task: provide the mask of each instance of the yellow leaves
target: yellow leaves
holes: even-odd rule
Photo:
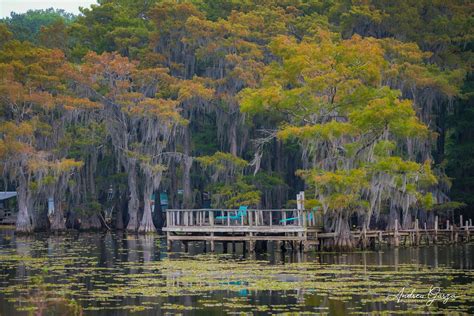
[[[433,54],[430,52],[426,52],[422,51],[416,43],[406,42],[402,42],[397,40],[393,38],[385,38],[378,41],[382,46],[389,60],[390,60],[394,63],[401,64],[405,62],[412,64],[417,64],[422,63],[424,59],[428,58]]]
[[[406,161],[399,157],[385,157],[376,162],[372,167],[374,171],[387,173],[388,174],[412,174],[417,172],[421,170],[421,166],[417,163],[412,161]]]
[[[129,80],[131,75],[136,69],[136,63],[130,62],[128,58],[120,56],[118,53],[104,53],[99,55],[94,52],[89,52],[84,58],[84,62],[81,66],[79,76],[83,79],[80,81],[97,86],[94,88],[106,88],[113,94],[119,93],[130,88],[131,84]]]
[[[242,112],[249,113],[256,113],[260,112],[264,110],[270,110],[274,106],[280,103],[283,98],[282,93],[281,95],[282,89],[278,86],[271,86],[267,88],[253,89],[248,88],[243,90],[239,93],[240,104],[240,108]]]
[[[342,42],[343,55],[342,57],[346,61],[348,69],[353,76],[360,79],[364,84],[376,86],[380,84],[381,80],[382,72],[386,65],[384,58],[384,51],[378,40],[371,38],[363,38],[358,35],[354,35],[351,39]]]
[[[0,160],[2,160],[6,158],[9,150],[6,145],[4,140],[2,139],[0,139]]]
[[[103,107],[102,103],[90,101],[89,99],[85,98],[77,98],[70,96],[60,95],[55,98],[55,101],[58,106],[63,106],[66,110],[70,111],[79,109],[86,110],[90,110],[99,109]]]
[[[324,124],[308,125],[299,127],[295,126],[287,126],[281,129],[277,134],[278,137],[285,140],[289,138],[293,137],[304,140],[318,139],[330,141],[333,141],[340,138],[344,136],[349,136],[357,134],[357,130],[354,126],[349,123],[345,122],[340,122],[333,120],[329,122]]]
[[[202,156],[197,158],[197,162],[198,161],[205,167],[211,167],[211,166],[219,168],[224,168],[230,165],[234,166],[238,168],[245,168],[249,163],[245,160],[228,153],[221,152],[217,152],[211,156]]]
[[[422,188],[428,188],[438,183],[438,180],[436,176],[433,172],[431,167],[432,161],[428,160],[426,160],[421,167],[420,171],[419,182],[419,186]]]
[[[347,13],[343,13],[342,16],[343,19],[353,19],[357,17],[367,19],[373,22],[378,24],[382,22],[385,17],[386,19],[387,15],[387,14],[380,10],[366,4],[363,3],[363,2],[359,5],[355,5],[357,4],[352,5],[350,11]]]
[[[78,161],[71,159],[62,159],[62,160],[51,163],[50,164],[50,168],[56,172],[60,172],[61,173],[65,172],[69,172],[75,169],[79,169],[83,166],[83,162],[82,161]]]
[[[10,82],[14,80],[14,75],[13,71],[14,71],[13,65],[5,63],[0,63],[0,80],[4,82]]]
[[[421,123],[417,117],[411,100],[399,100],[397,91],[393,91],[386,88],[379,91],[382,95],[369,101],[366,107],[352,111],[349,115],[350,122],[363,131],[376,131],[382,134],[382,131],[389,132],[398,137],[416,137],[423,138],[428,136],[429,131],[427,126]]]
[[[178,82],[177,86],[179,90],[178,95],[178,102],[182,102],[196,98],[199,99],[210,100],[214,94],[214,90],[206,87],[203,83],[202,84],[196,76],[193,80],[185,80]]]
[[[137,116],[148,117],[157,119],[162,120],[162,123],[166,123],[171,124],[175,122],[177,123],[184,124],[185,122],[182,118],[177,110],[178,101],[173,100],[169,99],[153,98],[143,98],[133,105],[131,105],[127,108],[123,108],[123,110],[133,116]]]
[[[431,88],[444,94],[449,97],[455,96],[459,94],[459,88],[461,85],[466,72],[461,68],[453,70],[441,70],[434,65],[424,63],[428,58],[432,57],[432,53],[422,51],[417,44],[401,42],[397,40],[388,38],[379,40],[385,52],[386,58],[390,63],[390,68],[385,75],[389,78],[405,82],[418,88]]]
[[[54,161],[50,161],[43,159],[31,159],[28,164],[30,171],[34,173],[38,172],[49,173],[55,175],[61,174],[62,173],[71,172],[72,170],[81,168],[83,165],[83,161],[78,161],[71,159],[63,159]]]
[[[8,26],[4,23],[0,23],[0,46],[2,45],[13,37],[13,36],[12,32],[9,31]]]
[[[338,211],[350,208],[360,207],[364,204],[360,197],[362,190],[368,188],[369,182],[367,171],[365,168],[358,168],[348,170],[324,171],[315,169],[307,170],[300,170],[296,173],[303,178],[310,186],[316,190],[320,202],[326,205],[329,209]]]
[[[12,121],[7,121],[0,124],[0,133],[5,137],[17,138],[22,137],[30,137],[33,135],[35,123],[34,121],[26,121],[19,123],[19,124]]]
[[[45,92],[33,92],[35,93],[25,94],[23,96],[23,102],[34,104],[44,109],[49,110],[53,109],[54,104],[54,100],[53,96],[49,93]]]

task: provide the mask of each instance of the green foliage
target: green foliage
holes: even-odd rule
[[[254,185],[247,183],[248,179],[244,179],[243,177],[239,176],[232,182],[228,184],[220,183],[208,186],[208,190],[211,192],[212,202],[212,206],[215,208],[237,208],[242,205],[245,205],[253,208],[257,208],[260,205],[261,193]]]
[[[210,0],[169,1],[153,0],[100,0],[77,17],[60,10],[32,10],[3,19],[0,24],[0,168],[14,186],[24,173],[29,176],[26,186],[39,195],[56,186],[75,188],[70,201],[94,212],[100,210],[98,203],[111,184],[125,201],[155,189],[174,191],[183,186],[195,192],[209,188],[215,207],[262,206],[306,187],[309,207],[319,206],[344,217],[355,211],[371,212],[390,203],[406,212],[411,208],[437,209],[438,198],[453,184],[453,197],[472,206],[474,147],[472,143],[472,76],[465,77],[472,69],[472,9],[465,1],[345,1],[268,0],[262,1]],[[137,172],[136,179],[128,180],[132,170]],[[445,165],[450,178],[444,174]]]
[[[45,10],[29,10],[25,13],[18,13],[12,12],[10,16],[1,20],[0,23],[5,23],[8,27],[10,32],[13,34],[14,38],[20,41],[28,41],[39,45],[40,32],[42,27],[49,27],[55,23],[61,22],[67,24],[71,23],[76,17],[72,14],[68,13],[61,9],[56,9],[50,8]],[[49,34],[53,36],[56,34]]]
[[[454,201],[450,201],[445,203],[433,205],[432,209],[435,211],[445,212],[450,211],[461,209],[467,206],[465,203]]]
[[[456,200],[467,204],[465,209],[471,212],[474,210],[474,123],[474,77],[471,73],[467,78],[463,90],[465,98],[458,101],[454,112],[448,119],[449,133],[447,139],[447,173],[453,180],[451,191],[451,196]]]
[[[241,174],[244,168],[248,165],[247,161],[228,153],[221,152],[217,152],[210,156],[202,156],[195,159],[201,164],[203,168],[209,171],[212,175],[212,182],[223,182],[228,183],[233,181],[234,177]]]

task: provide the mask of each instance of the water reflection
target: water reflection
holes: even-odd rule
[[[421,312],[427,311],[423,305],[406,304],[383,300],[387,293],[394,293],[405,284],[422,290],[431,283],[441,285],[452,291],[463,291],[471,287],[474,279],[472,253],[474,244],[436,245],[414,248],[386,249],[370,252],[332,253],[328,252],[310,253],[275,251],[275,245],[269,244],[265,253],[244,254],[242,243],[236,243],[235,252],[229,244],[225,255],[203,254],[204,243],[192,242],[188,244],[189,255],[181,252],[166,253],[166,240],[154,235],[137,235],[121,233],[75,233],[60,235],[17,236],[3,230],[0,234],[0,314],[29,314],[25,309],[29,302],[19,303],[18,298],[28,296],[31,290],[41,298],[51,296],[66,307],[77,301],[83,313],[94,315],[126,315],[132,312],[145,315],[154,315],[169,312],[178,312],[191,315],[219,315],[223,313],[246,312],[269,314],[285,312],[319,312],[340,315],[356,312],[411,310],[415,306]],[[431,311],[442,312],[459,310],[472,313],[474,309],[464,302],[452,302],[446,305],[436,304]],[[469,303],[473,293],[467,292],[464,299]],[[225,249],[219,245],[215,248],[222,254]],[[34,283],[34,277],[39,275],[41,283]],[[177,245],[175,251],[184,250]]]

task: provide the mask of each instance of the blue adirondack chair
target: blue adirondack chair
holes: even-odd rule
[[[280,220],[280,223],[284,223],[285,222],[297,220],[300,217],[291,217],[293,218],[289,218]],[[308,221],[312,219],[313,219],[313,215],[314,214],[310,213],[308,214],[307,215]]]
[[[229,214],[215,217],[215,219],[219,220],[222,219],[239,219],[247,215],[247,206],[240,206],[238,211],[237,211],[235,215],[231,215]]]

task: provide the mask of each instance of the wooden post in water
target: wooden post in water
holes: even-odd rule
[[[252,234],[250,231],[249,236],[250,237],[248,243],[249,243],[249,247],[248,248],[250,249],[248,249],[250,253],[255,251],[255,242],[252,238],[253,236],[253,232]]]
[[[210,247],[211,247],[210,251],[213,252],[215,252],[215,246],[214,233],[212,233],[214,232],[210,233],[211,238],[210,243]]]
[[[281,250],[281,241],[277,240],[278,241],[274,241],[275,247],[275,251],[280,252]]]
[[[424,222],[425,238],[425,242],[426,240],[428,244],[431,244],[431,237],[427,230],[427,226],[426,222]]]
[[[464,241],[469,242],[470,236],[468,235],[470,235],[468,222],[466,219],[465,226],[465,238],[466,240]]]
[[[433,239],[434,243],[437,243],[438,239],[438,216],[435,216],[434,233],[434,237]]]
[[[167,250],[168,252],[171,251],[172,247],[172,241],[170,239],[170,232],[167,232]]]
[[[449,225],[451,226],[447,228],[450,229],[451,233],[450,234],[450,241],[451,243],[454,242],[455,237],[454,234],[454,227],[453,225]],[[449,224],[449,221],[448,222]]]
[[[363,228],[360,240],[361,240],[361,245],[362,249],[366,249],[367,247],[367,233],[365,224],[364,223]]]
[[[398,247],[400,242],[399,238],[398,227],[398,219],[395,219],[395,224],[393,236],[393,246]]]
[[[463,217],[464,216],[460,215],[460,222],[459,227],[462,228],[463,226]]]
[[[416,218],[415,221],[415,244],[418,246],[420,243],[420,238],[419,225],[418,218]]]

